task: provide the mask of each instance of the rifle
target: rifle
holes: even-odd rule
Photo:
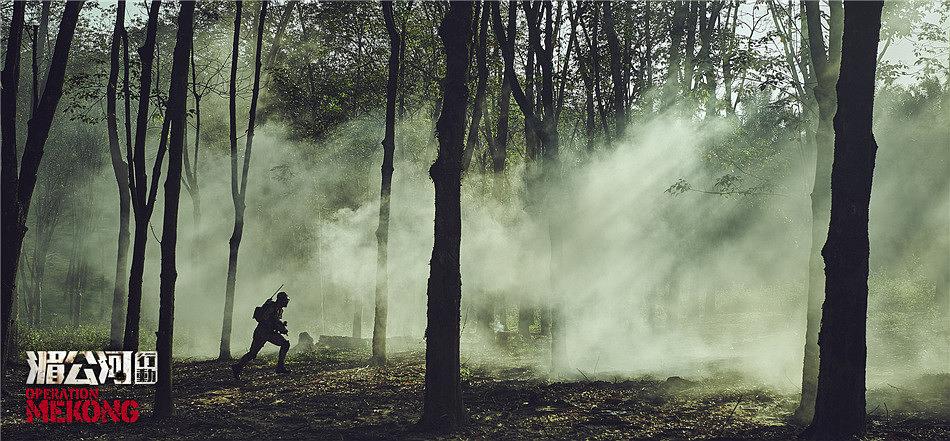
[[[269,297],[269,300],[273,299],[273,298],[276,294],[280,292],[280,291],[284,285],[283,282],[278,289]]]

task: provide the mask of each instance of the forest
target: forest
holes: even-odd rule
[[[1,0],[0,14],[3,54],[0,101],[2,235],[0,432],[10,439],[878,439],[950,439],[950,2],[805,0],[605,1],[155,1]],[[132,424],[34,424],[25,418],[33,362],[30,351],[156,351],[156,384],[102,384],[104,398],[138,400],[141,418]]]

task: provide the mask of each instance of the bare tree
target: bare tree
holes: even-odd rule
[[[242,2],[236,2],[235,24],[232,51],[232,59],[230,85],[230,124],[231,190],[234,209],[234,225],[229,244],[229,255],[225,299],[225,305],[219,359],[230,359],[230,342],[232,326],[234,296],[238,258],[238,254],[243,234],[247,183],[256,121],[257,105],[260,87],[262,42],[268,5],[267,1],[261,2],[261,8],[258,17],[258,29],[256,43],[254,67],[254,76],[242,170],[238,173],[237,133],[236,120],[236,75]]]
[[[170,416],[173,410],[172,391],[172,355],[174,324],[175,285],[177,279],[176,258],[178,215],[182,175],[183,149],[185,133],[188,72],[193,36],[193,16],[196,2],[182,1],[178,18],[178,26],[176,46],[174,50],[166,113],[170,123],[169,158],[166,178],[164,186],[165,192],[164,214],[161,245],[160,300],[156,349],[158,353],[158,379],[155,395],[155,414],[160,417]]]
[[[478,140],[478,129],[484,111],[485,97],[487,86],[488,73],[487,60],[487,38],[489,18],[487,7],[483,2],[477,39],[476,56],[475,62],[477,71],[476,89],[473,106],[470,126],[468,130],[467,139],[462,161],[463,172],[468,171]]]
[[[821,306],[824,283],[820,252],[823,240],[827,234],[827,227],[830,214],[830,193],[833,147],[833,120],[837,106],[835,92],[841,56],[843,15],[842,2],[834,0],[830,2],[829,44],[827,50],[824,42],[819,5],[814,2],[805,2],[810,56],[817,83],[812,90],[818,107],[818,120],[815,138],[816,156],[814,181],[811,194],[812,239],[808,273],[808,284],[806,326],[806,336],[803,365],[802,398],[795,415],[802,421],[809,421],[813,413],[818,376],[818,331],[821,319]]]
[[[378,250],[377,255],[377,264],[374,327],[372,346],[372,357],[374,363],[381,365],[386,364],[386,342],[388,307],[388,246],[390,211],[390,201],[395,143],[396,98],[400,69],[402,37],[397,29],[394,18],[393,1],[382,1],[383,15],[390,43],[386,104],[385,134],[382,143],[384,156],[381,171],[381,179],[379,225],[376,233]]]
[[[810,438],[819,440],[848,439],[863,431],[866,417],[866,386],[868,277],[869,273],[869,209],[877,145],[872,130],[877,52],[880,35],[883,2],[847,2],[844,6],[844,16],[840,76],[837,88],[837,110],[834,119],[834,160],[831,172],[831,212],[827,241],[822,249],[826,280],[819,345],[819,368],[814,417],[809,430]]]
[[[1,343],[0,360],[5,362],[12,351],[13,308],[16,290],[16,277],[30,205],[37,178],[38,169],[44,153],[44,149],[62,92],[68,56],[83,1],[66,2],[58,33],[45,86],[35,112],[28,123],[26,138],[21,161],[17,159],[16,136],[16,101],[19,78],[20,52],[25,4],[14,2],[4,67],[0,79],[2,86],[0,110],[0,135],[2,139],[0,190],[0,212],[4,242],[0,264],[0,313]]]
[[[149,10],[144,45],[138,50],[141,62],[138,110],[136,121],[134,145],[127,150],[127,162],[129,166],[129,184],[134,220],[134,228],[132,248],[132,258],[130,266],[127,310],[123,346],[124,350],[137,351],[139,346],[139,328],[141,308],[142,284],[149,225],[158,189],[158,183],[167,146],[168,118],[163,121],[157,154],[152,170],[152,179],[150,184],[146,172],[145,145],[148,125],[150,88],[156,41],[157,21],[161,1],[152,1]]]
[[[111,162],[118,189],[119,199],[119,224],[117,254],[110,332],[110,348],[117,349],[121,347],[125,317],[126,289],[128,269],[128,254],[130,238],[130,214],[131,196],[129,188],[128,165],[123,158],[120,146],[117,119],[117,87],[119,67],[119,56],[120,44],[126,33],[124,22],[125,16],[125,2],[118,2],[117,12],[110,50],[110,69],[107,86],[107,127]]]
[[[428,172],[435,186],[435,204],[434,241],[427,292],[426,360],[423,413],[420,425],[432,429],[453,429],[463,424],[467,417],[462,400],[460,377],[460,355],[459,351],[461,286],[460,261],[461,225],[461,194],[462,161],[466,111],[468,102],[467,74],[470,54],[469,47],[472,31],[473,2],[451,2],[438,30],[444,46],[446,67],[443,85],[443,104],[436,128],[439,145],[438,156]]]

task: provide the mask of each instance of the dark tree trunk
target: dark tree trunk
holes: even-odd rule
[[[382,365],[386,364],[386,345],[388,306],[388,246],[390,211],[390,200],[395,144],[396,97],[400,70],[399,62],[401,58],[401,37],[395,25],[393,1],[383,1],[382,5],[385,24],[389,38],[390,46],[386,102],[385,134],[382,143],[384,156],[381,168],[381,180],[379,224],[376,234],[378,247],[373,338],[372,343],[372,359],[375,364]]]
[[[822,250],[825,266],[826,284],[819,341],[819,373],[814,416],[810,430],[811,439],[845,439],[858,434],[864,430],[866,407],[865,385],[867,349],[866,343],[869,261],[869,207],[877,145],[872,132],[872,120],[877,51],[879,40],[883,2],[849,2],[845,4],[840,77],[837,88],[837,111],[834,120],[835,141],[831,183],[831,214],[827,241]]]
[[[123,346],[124,350],[137,351],[139,344],[139,327],[141,307],[142,286],[148,230],[152,209],[150,201],[154,201],[147,192],[148,181],[146,176],[145,147],[149,114],[149,93],[154,57],[157,28],[157,20],[161,1],[153,1],[150,6],[146,28],[146,36],[143,46],[138,50],[141,61],[138,111],[136,119],[135,142],[129,165],[129,182],[134,218],[134,227],[129,282],[127,310]],[[161,145],[153,169],[160,172],[163,153]],[[158,173],[153,175],[153,183],[158,181]],[[164,123],[161,137],[166,137]]]
[[[155,416],[166,417],[171,415],[174,409],[172,397],[172,355],[174,324],[175,285],[177,280],[176,259],[178,213],[182,176],[183,149],[186,120],[186,107],[189,57],[192,45],[195,2],[182,1],[178,20],[177,42],[174,50],[168,97],[167,113],[170,121],[169,160],[165,184],[164,216],[161,245],[160,301],[156,347],[158,354],[158,379],[155,396]]]
[[[194,101],[195,125],[195,131],[192,157],[190,157],[187,143],[188,139],[187,130],[189,125],[185,124],[185,138],[183,150],[183,183],[192,201],[194,224],[194,239],[197,244],[200,238],[201,203],[198,166],[201,130],[201,101],[202,95],[198,92],[197,69],[195,62],[195,51],[193,45],[190,54],[191,61],[190,65],[191,75],[191,90]],[[193,252],[196,262],[199,247],[193,245]]]
[[[476,51],[477,81],[471,123],[469,127],[466,145],[464,151],[462,162],[462,167],[464,173],[468,170],[478,141],[478,130],[484,109],[484,104],[487,85],[488,74],[487,57],[487,38],[489,18],[487,7],[483,5],[479,28],[478,43]]]
[[[683,41],[686,31],[687,11],[689,7],[688,2],[673,2],[670,7],[674,9],[670,23],[670,32],[671,40],[669,52],[669,57],[666,88],[667,94],[677,93],[681,91],[680,85],[682,74],[682,61]]]
[[[509,119],[511,95],[511,89],[509,81],[505,76],[502,69],[501,76],[501,86],[498,101],[498,112],[497,129],[494,142],[492,144],[492,162],[493,172],[497,174],[504,173],[506,166],[508,141],[509,137]],[[513,21],[509,21],[509,28],[510,32],[514,31]],[[485,13],[487,16],[488,12],[486,9]]]
[[[528,26],[529,42],[537,54],[542,71],[541,108],[540,118],[521,88],[514,71],[514,34],[507,35],[503,28],[498,4],[493,4],[493,26],[502,50],[506,78],[510,81],[514,98],[525,117],[526,125],[538,137],[543,161],[541,178],[552,187],[557,188],[558,171],[557,159],[559,143],[557,127],[557,114],[553,98],[553,67],[554,31],[550,4],[537,3],[533,5],[525,4]],[[560,320],[560,299],[555,282],[552,292],[551,318],[554,326],[552,330],[552,369],[558,370],[562,343],[560,329],[554,329],[563,326]],[[557,263],[560,246],[555,235],[551,232],[550,237],[551,243],[552,283],[555,277],[554,268]],[[541,43],[540,21],[545,14],[544,46]],[[509,8],[510,14],[517,9]],[[551,203],[552,207],[558,203]]]
[[[21,218],[20,207],[17,194],[18,168],[16,133],[16,101],[18,89],[22,36],[26,2],[13,2],[12,12],[4,61],[4,67],[0,76],[2,83],[0,94],[0,146],[2,150],[2,174],[0,174],[2,217],[2,235],[4,243],[2,249],[2,267],[0,307],[2,334],[0,341],[1,352],[0,361],[5,365],[12,352],[15,311],[16,278],[25,227],[25,218]]]
[[[653,86],[653,41],[651,23],[651,17],[652,13],[651,2],[647,0],[644,5],[644,27],[643,31],[644,45],[644,55],[646,62],[646,87],[649,88]]]
[[[705,6],[701,8],[703,14],[700,18],[699,28],[700,48],[697,58],[699,65],[699,71],[697,74],[696,87],[699,88],[700,83],[705,86],[706,98],[705,114],[708,117],[716,114],[716,74],[713,66],[711,54],[712,48],[712,39],[716,28],[716,24],[721,10],[724,5],[723,1],[717,1]]]
[[[110,70],[107,87],[107,123],[111,162],[119,193],[119,223],[117,256],[111,318],[110,337],[110,349],[121,349],[125,316],[126,286],[127,281],[130,234],[129,230],[131,195],[129,191],[128,165],[123,158],[119,140],[117,117],[117,87],[119,68],[119,52],[121,40],[125,32],[124,20],[125,14],[125,2],[118,2],[117,12],[110,50]]]
[[[595,103],[599,114],[603,133],[606,142],[609,143],[611,139],[606,108],[604,102],[602,87],[602,81],[600,55],[600,13],[601,3],[597,1],[594,5],[591,42],[588,44],[592,48],[591,61],[593,65],[593,72]]]
[[[39,96],[45,87],[45,70],[43,67],[45,64],[46,43],[48,38],[48,27],[50,15],[51,1],[42,1],[41,10],[38,27],[34,27],[32,58],[32,102],[31,113],[36,110],[38,104]]]
[[[229,256],[226,289],[224,318],[223,323],[219,359],[230,359],[230,339],[231,335],[238,254],[243,234],[247,184],[256,120],[256,112],[260,86],[262,42],[265,26],[268,1],[261,2],[261,8],[258,18],[258,27],[255,53],[254,74],[245,147],[243,158],[243,166],[238,184],[236,120],[236,62],[239,40],[240,14],[242,6],[240,0],[236,5],[235,28],[232,55],[230,101],[231,129],[231,180],[232,198],[235,214],[234,228],[229,243]]]
[[[626,83],[623,77],[620,42],[619,41],[616,29],[616,23],[612,10],[614,6],[610,3],[604,3],[604,27],[607,38],[609,51],[611,55],[610,60],[610,68],[613,91],[614,135],[618,139],[622,136],[626,122],[625,101],[626,103]]]
[[[821,320],[821,306],[824,281],[820,251],[825,237],[829,220],[833,145],[834,141],[833,120],[837,107],[835,93],[841,53],[841,31],[842,17],[841,2],[832,1],[829,34],[829,47],[826,52],[821,26],[819,5],[814,2],[805,2],[810,52],[810,57],[815,68],[817,84],[812,88],[818,107],[818,121],[816,135],[816,156],[814,181],[811,194],[812,240],[809,262],[806,324],[806,337],[803,364],[802,397],[795,416],[803,422],[810,421],[813,413],[818,374],[818,330]]]
[[[243,3],[236,0],[232,42],[231,63],[229,86],[229,126],[231,185],[232,202],[234,210],[234,224],[231,237],[229,241],[229,254],[221,341],[219,349],[219,359],[230,359],[230,341],[232,326],[233,314],[234,292],[236,280],[236,268],[238,247],[243,233],[243,222],[244,208],[240,201],[237,145],[238,147],[236,98],[237,90],[237,72],[240,38],[242,7]]]
[[[694,59],[698,17],[701,5],[705,9],[705,3],[697,2],[688,2],[687,7],[686,32],[685,39],[683,69],[683,92],[691,90],[695,63],[695,57]]]
[[[60,24],[45,87],[36,109],[28,123],[26,139],[18,174],[15,129],[16,98],[18,89],[24,6],[14,3],[8,46],[2,77],[2,137],[2,198],[1,207],[4,244],[2,248],[0,294],[2,321],[0,335],[2,342],[2,360],[6,361],[12,349],[13,309],[15,298],[16,284],[15,280],[24,236],[26,232],[26,222],[41,160],[54,116],[63,91],[63,85],[70,47],[83,1],[66,3]]]
[[[444,103],[436,127],[439,144],[438,157],[429,170],[435,187],[435,208],[434,241],[427,292],[426,361],[423,414],[419,425],[428,429],[451,430],[463,425],[467,418],[462,399],[459,350],[461,286],[460,261],[461,217],[460,199],[465,118],[468,101],[467,75],[472,27],[473,6],[472,2],[451,2],[439,30],[445,53],[446,67],[443,88]]]

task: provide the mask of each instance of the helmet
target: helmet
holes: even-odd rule
[[[287,293],[282,291],[278,293],[277,294],[276,298],[278,302],[289,302],[289,297]]]

